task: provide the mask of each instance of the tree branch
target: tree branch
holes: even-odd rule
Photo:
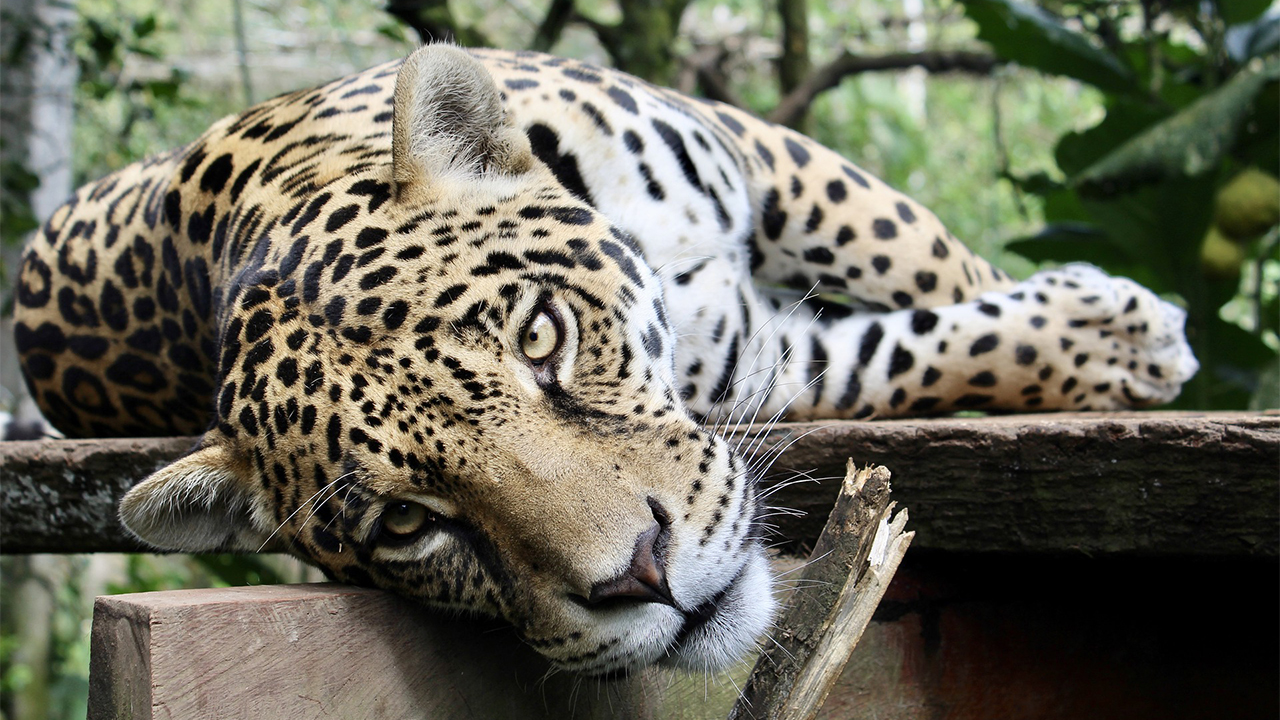
[[[448,0],[389,0],[385,11],[411,27],[415,30],[423,42],[455,41],[462,45],[470,47],[484,47],[493,45],[479,28],[459,25],[448,6]]]
[[[964,51],[926,51],[910,53],[898,53],[880,56],[857,56],[845,51],[838,58],[816,70],[794,90],[786,95],[769,115],[767,119],[773,122],[790,126],[803,117],[816,97],[822,93],[837,86],[846,76],[872,71],[898,70],[921,66],[931,73],[962,72],[979,75],[988,75],[995,66],[1003,61],[987,53]]]
[[[559,38],[574,15],[574,0],[552,0],[543,19],[536,32],[528,48],[540,52],[548,52]]]
[[[743,109],[748,109],[746,104],[733,90],[723,66],[730,52],[724,41],[696,47],[694,51],[681,59],[681,68],[676,80],[676,89],[686,94],[693,94],[699,87],[706,98],[722,102]]]

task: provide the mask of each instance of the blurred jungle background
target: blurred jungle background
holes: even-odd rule
[[[78,185],[152,153],[192,140],[215,119],[281,92],[314,84],[405,54],[424,39],[547,51],[614,66],[661,84],[728,102],[807,133],[930,206],[965,242],[1017,277],[1046,264],[1084,260],[1139,281],[1188,310],[1188,335],[1203,368],[1175,406],[1194,409],[1264,408],[1279,405],[1280,249],[1277,120],[1280,115],[1280,10],[1269,0],[898,0],[393,0],[5,0],[1,13],[0,241],[3,317],[11,315],[11,280],[24,238]],[[84,718],[86,708],[89,622],[93,595],[182,587],[315,580],[318,574],[287,559],[265,556],[4,556],[0,561],[0,719]],[[40,431],[20,379],[6,319],[0,341],[0,409],[12,434]]]

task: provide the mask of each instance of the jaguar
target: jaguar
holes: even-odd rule
[[[189,551],[282,549],[316,565],[337,581],[380,587],[445,608],[500,617],[557,667],[589,674],[624,673],[658,661],[697,670],[721,667],[753,649],[772,621],[775,590],[762,542],[760,460],[727,439],[729,427],[779,419],[881,418],[957,411],[1100,410],[1168,402],[1198,367],[1183,337],[1184,313],[1138,285],[1082,264],[1047,270],[1020,283],[967,250],[932,213],[819,143],[733,107],[685,96],[613,70],[547,55],[434,44],[397,61],[312,89],[286,94],[219,121],[192,144],[126,167],[77,191],[28,244],[16,292],[16,343],[30,390],[50,422],[68,436],[200,435],[193,451],[137,484],[120,504],[122,522],[141,539],[160,548]]]

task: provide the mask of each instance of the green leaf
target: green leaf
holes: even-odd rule
[[[1047,73],[1072,77],[1107,91],[1122,93],[1136,92],[1138,88],[1133,73],[1114,55],[1093,43],[1088,37],[1067,26],[1060,20],[1037,6],[1017,0],[963,0],[967,15],[979,25],[979,38],[991,44],[996,53],[1002,57]]]
[[[144,38],[152,34],[157,28],[157,22],[155,14],[150,14],[134,21],[133,28],[134,35],[138,38]]]
[[[1217,5],[1220,14],[1227,25],[1235,25],[1252,21],[1268,9],[1272,5],[1272,0],[1218,0]]]
[[[1135,187],[1171,177],[1190,177],[1200,175],[1219,167],[1224,156],[1232,150],[1244,119],[1250,114],[1255,99],[1268,81],[1280,78],[1280,58],[1264,63],[1257,59],[1227,83],[1176,114],[1148,128],[1078,174],[1073,181],[1082,196],[1098,198],[1111,196]]]
[[[1035,262],[1052,262],[1063,263],[1079,261],[1089,262],[1102,267],[1112,269],[1133,264],[1133,259],[1113,243],[1106,233],[1094,225],[1086,223],[1058,222],[1049,224],[1040,232],[1034,236],[1012,240],[1005,245],[1005,249]]]
[[[1137,191],[1103,200],[1083,198],[1082,205],[1094,223],[1128,256],[1140,262],[1151,273],[1143,280],[1153,291],[1185,293],[1187,286],[1200,278],[1199,252],[1202,241],[1212,220],[1214,192],[1217,186],[1217,172],[1194,178],[1170,178],[1161,183],[1142,187]]]
[[[1055,149],[1055,158],[1061,170],[1070,177],[1097,162],[1130,139],[1168,116],[1167,112],[1148,103],[1125,98],[1115,98],[1108,102],[1106,116],[1096,126],[1080,132],[1069,132],[1062,137]]]
[[[199,554],[191,556],[195,562],[220,581],[229,586],[280,584],[287,581],[262,557],[254,555],[222,554]]]

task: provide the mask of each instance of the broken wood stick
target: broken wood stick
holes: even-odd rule
[[[914,532],[902,532],[909,516],[905,509],[892,516],[895,504],[890,501],[890,472],[881,465],[857,470],[850,459],[842,488],[825,526],[797,583],[798,588],[772,633],[772,643],[763,650],[730,716],[730,720],[810,720],[815,717],[845,666],[913,538]]]

